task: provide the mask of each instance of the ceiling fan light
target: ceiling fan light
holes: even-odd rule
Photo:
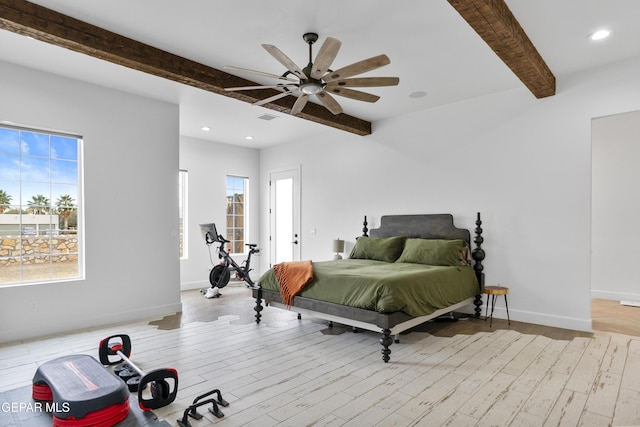
[[[321,84],[313,82],[308,82],[306,83],[302,83],[299,87],[300,91],[308,95],[313,95],[318,93],[322,91],[323,87]]]

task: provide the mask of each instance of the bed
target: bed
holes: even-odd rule
[[[483,262],[485,253],[481,246],[483,242],[480,213],[477,213],[473,250],[470,230],[455,227],[452,214],[400,215],[381,216],[380,228],[368,230],[366,216],[363,225],[363,235],[357,239],[349,258],[342,260],[313,262],[313,279],[292,300],[290,305],[284,304],[273,268],[263,274],[252,294],[255,299],[256,323],[260,324],[263,305],[292,310],[300,315],[308,315],[357,328],[381,333],[382,359],[386,364],[390,360],[391,344],[399,341],[400,334],[425,322],[471,305],[475,306],[474,315],[480,317],[484,284]]]

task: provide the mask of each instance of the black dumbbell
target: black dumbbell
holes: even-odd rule
[[[124,381],[126,382],[127,381],[131,378],[139,375],[137,372],[131,369],[123,369],[118,372],[118,376]]]
[[[165,369],[157,369],[146,373],[137,367],[129,358],[131,351],[131,341],[128,335],[122,334],[111,336],[102,340],[99,347],[99,359],[103,365],[114,365],[125,361],[133,371],[133,378],[136,372],[140,377],[137,387],[139,405],[141,409],[146,410],[156,409],[167,405],[173,402],[176,398],[178,386],[178,375],[176,370],[171,368]],[[146,385],[150,385],[149,389],[151,394],[146,393]]]
[[[113,368],[113,372],[117,375],[118,375],[120,371],[125,370],[131,370],[131,368],[128,364],[124,363],[118,365]]]
[[[126,383],[130,392],[138,392],[141,378],[138,374],[126,380]]]

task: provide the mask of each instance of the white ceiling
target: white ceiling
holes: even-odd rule
[[[302,68],[308,62],[308,48],[301,36],[307,31],[320,34],[314,53],[326,36],[342,40],[342,47],[332,65],[333,70],[385,52],[392,64],[366,74],[370,76],[399,76],[400,85],[392,87],[362,89],[382,97],[374,104],[336,97],[346,113],[373,122],[374,133],[376,121],[469,98],[523,86],[520,82],[449,4],[446,0],[406,0],[392,3],[381,0],[361,0],[312,2],[236,0],[108,0],[36,0],[35,3],[136,40],[218,69],[230,65],[278,74],[286,70],[259,45],[266,43],[275,45]],[[328,128],[312,122],[145,74],[5,31],[0,29],[0,60],[39,69],[93,83],[179,104],[181,112],[180,129],[182,135],[251,147],[262,147],[299,139]],[[562,80],[573,73],[623,60],[640,55],[640,0],[505,0],[557,78],[558,92],[562,92]],[[598,28],[610,28],[612,36],[601,42],[591,42],[586,37]],[[428,92],[425,98],[410,98],[409,94],[416,91]],[[266,113],[278,116],[276,120],[266,121],[257,118]],[[274,83],[249,75],[242,75],[255,82]],[[201,131],[203,124],[212,127],[210,132]],[[253,141],[244,140],[246,135],[254,136]]]

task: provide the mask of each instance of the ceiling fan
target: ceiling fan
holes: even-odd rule
[[[318,40],[318,33],[306,33],[302,37],[309,46],[309,62],[305,68],[299,68],[294,62],[275,46],[262,43],[262,47],[284,66],[287,70],[284,74],[278,75],[243,68],[228,66],[224,68],[240,72],[253,74],[285,81],[274,85],[234,87],[224,89],[228,91],[236,91],[260,89],[282,89],[283,92],[257,102],[253,105],[263,105],[289,95],[293,95],[298,97],[291,110],[292,115],[298,115],[307,103],[311,95],[316,96],[321,103],[334,115],[342,113],[342,108],[331,94],[366,102],[376,102],[380,97],[372,94],[353,89],[349,87],[369,87],[394,86],[399,83],[399,77],[371,77],[349,78],[390,64],[389,58],[383,54],[360,61],[334,71],[329,68],[336,57],[342,43],[336,39],[328,37],[320,48],[313,63],[312,58],[312,45]]]

